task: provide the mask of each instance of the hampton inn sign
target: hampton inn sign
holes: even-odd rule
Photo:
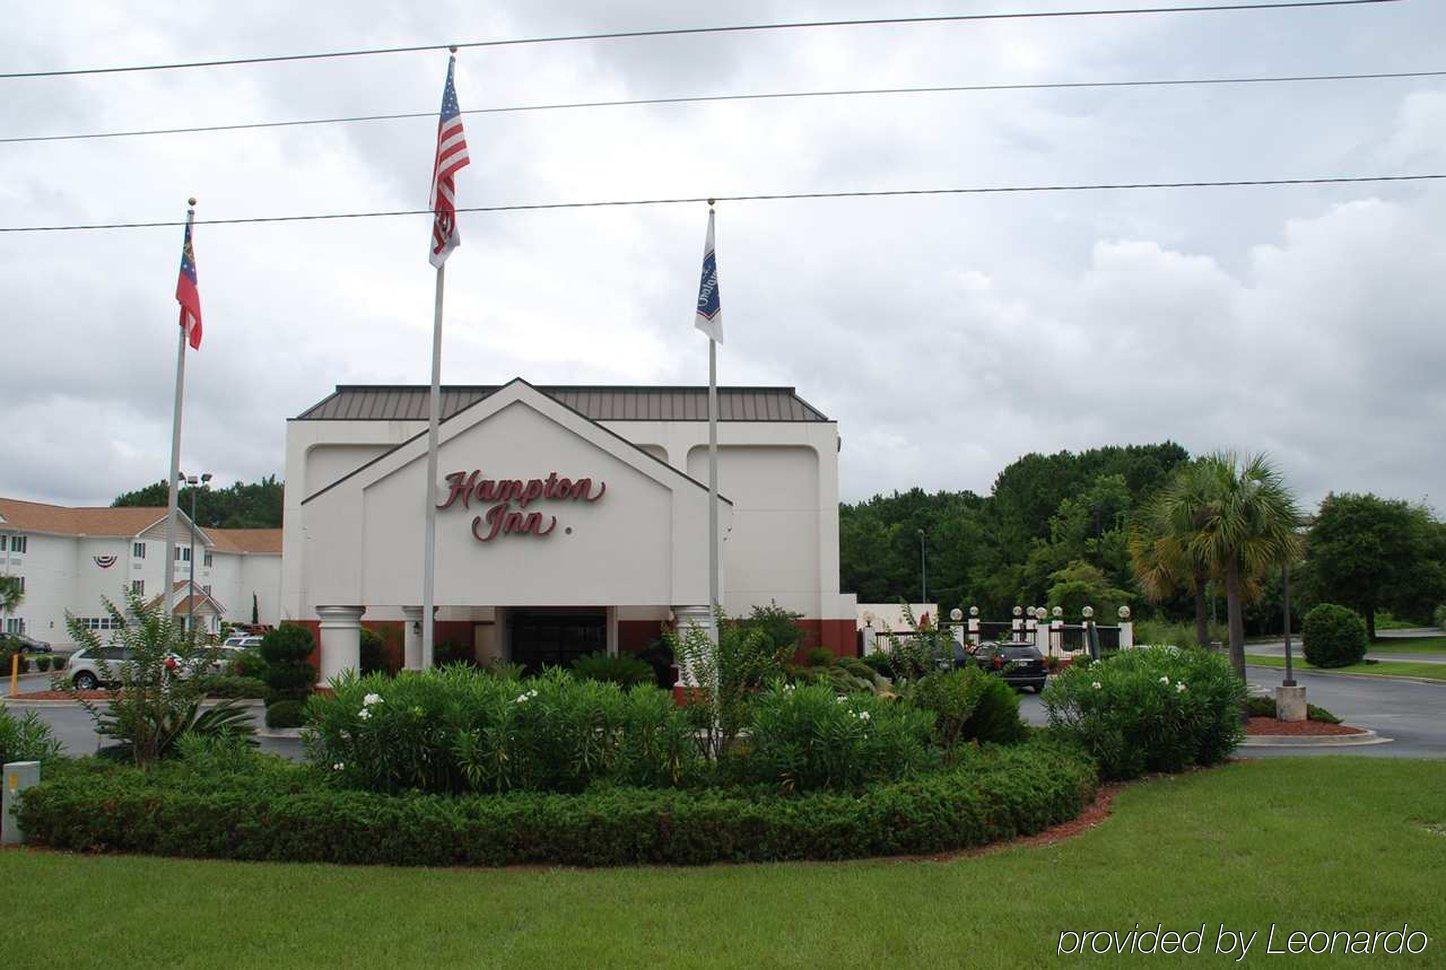
[[[449,494],[437,507],[440,512],[459,504],[469,510],[474,497],[479,504],[490,506],[484,515],[478,515],[471,520],[471,532],[478,541],[488,542],[500,535],[548,536],[557,526],[557,515],[548,513],[544,527],[544,512],[526,510],[534,501],[595,503],[606,493],[606,482],[599,482],[595,490],[592,478],[569,479],[551,471],[546,479],[483,479],[481,470],[452,472],[444,477]],[[513,501],[524,511],[513,511]]]
[[[703,387],[535,386],[519,379],[505,385],[443,387],[438,451],[442,468],[456,469],[436,484],[434,501],[439,510],[436,557],[437,642],[472,652],[481,661],[507,659],[532,667],[569,662],[585,652],[642,650],[671,622],[705,620],[708,614],[707,388]],[[361,626],[377,629],[408,666],[419,665],[428,388],[423,386],[344,386],[288,422],[281,618],[312,624],[320,636],[322,674],[327,677],[357,666]],[[720,387],[719,476],[723,607],[732,616],[772,602],[801,614],[814,642],[840,652],[853,651],[855,600],[838,592],[838,426],[787,387]]]

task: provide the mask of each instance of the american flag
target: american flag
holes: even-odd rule
[[[458,171],[470,163],[454,81],[455,56],[449,62],[440,115],[437,139],[437,149],[431,193],[431,206],[434,216],[430,254],[430,263],[441,269],[452,250],[460,244],[460,235],[456,220],[455,189],[454,175]]]

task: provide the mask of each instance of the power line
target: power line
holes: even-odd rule
[[[482,48],[585,41],[735,33],[812,28],[873,26],[1117,16],[1126,15],[1248,11],[1356,6],[1400,2],[1396,0],[1280,0],[1276,2],[1255,2],[1230,4],[1091,9],[1067,11],[1040,11],[770,23],[686,28],[670,28],[547,36],[439,44],[357,49],[326,52],[215,59],[198,61],[1,73],[0,80],[9,79],[94,75],[302,61],[445,50],[449,48]]]
[[[973,92],[1265,84],[1360,80],[1407,79],[1446,77],[1446,71],[1392,72],[1135,80],[1004,83],[792,91],[720,95],[707,95],[496,106],[464,110],[463,115],[479,115],[597,108],[860,96],[906,95]],[[0,144],[48,142],[216,132],[417,119],[436,119],[436,110],[427,111],[360,115],[281,121],[32,136],[0,137]]]
[[[1238,180],[993,186],[726,195],[617,200],[505,204],[457,208],[458,213],[485,213],[648,206],[700,203],[959,195],[1011,194],[1125,190],[1324,185],[1345,184],[1410,182],[1446,179],[1446,173],[1434,174]],[[229,225],[297,222],[432,215],[429,208],[273,216],[238,217],[194,220],[194,225]],[[165,221],[0,227],[0,233],[55,232],[180,227],[187,224],[182,220]]]

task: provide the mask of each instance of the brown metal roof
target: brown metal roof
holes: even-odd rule
[[[663,421],[707,421],[707,386],[610,386],[544,385],[535,388],[594,421],[658,420]],[[424,385],[337,385],[335,392],[298,415],[296,420],[426,420],[429,388]],[[719,420],[758,422],[827,422],[828,418],[797,395],[792,387],[719,387]],[[500,390],[503,385],[442,386],[442,420]]]

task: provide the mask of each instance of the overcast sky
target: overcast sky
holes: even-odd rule
[[[720,382],[788,385],[841,424],[843,497],[907,488],[988,490],[997,471],[1021,453],[1173,438],[1192,450],[1268,450],[1309,502],[1332,490],[1367,490],[1441,505],[1446,498],[1446,184],[1409,184],[731,203],[719,205],[717,240],[725,331]],[[617,108],[467,116],[472,165],[458,176],[461,204],[981,185],[1235,179],[1446,172],[1446,78],[1179,88],[969,93]],[[456,83],[463,109],[542,102],[855,87],[1445,69],[1446,3],[1412,0],[1353,8],[806,30],[463,50]],[[195,235],[206,327],[203,349],[189,357],[183,467],[230,481],[282,473],[284,422],[343,382],[426,383],[433,288],[426,216],[346,222],[200,227]],[[168,464],[180,230],[0,235],[0,412],[4,413],[0,495],[69,503],[106,503],[118,492],[163,478]],[[463,245],[448,264],[444,382],[704,383],[707,341],[691,326],[706,208],[693,205],[462,216]],[[673,26],[1093,6],[1083,0],[736,2],[726,5],[644,0],[405,4],[332,0],[310,3],[7,4],[0,63],[8,71]],[[0,145],[0,225],[181,218],[192,193],[201,218],[425,207],[436,120],[74,142]],[[446,55],[429,53],[157,73],[0,81],[0,132],[7,136],[436,109]]]

